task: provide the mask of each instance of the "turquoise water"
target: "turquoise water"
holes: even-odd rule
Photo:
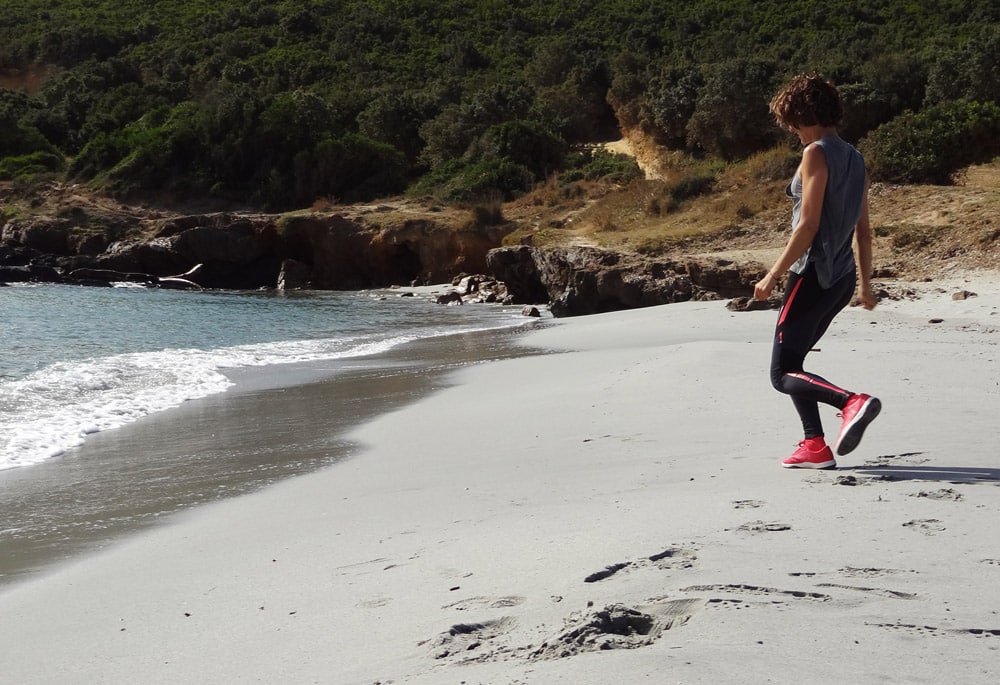
[[[525,323],[516,308],[487,305],[441,306],[420,297],[402,297],[394,291],[285,293],[265,292],[190,292],[129,287],[101,288],[50,285],[0,287],[0,469],[27,468],[78,447],[92,434],[113,430],[191,400],[223,392],[233,385],[225,370],[359,357],[383,352],[405,343],[454,333],[507,328]]]

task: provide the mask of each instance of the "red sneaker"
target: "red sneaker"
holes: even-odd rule
[[[860,442],[868,424],[877,417],[881,409],[881,403],[879,399],[865,394],[854,394],[850,398],[840,414],[843,420],[841,428],[835,443],[835,450],[838,455],[843,456],[854,450]]]
[[[824,438],[820,436],[804,440],[798,443],[798,449],[791,455],[782,461],[783,467],[788,468],[828,469],[836,467],[836,462],[830,447],[826,445]]]

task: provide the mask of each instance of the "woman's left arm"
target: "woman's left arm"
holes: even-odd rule
[[[855,246],[858,269],[859,286],[858,297],[863,307],[869,311],[876,306],[877,301],[873,293],[871,280],[873,268],[872,232],[870,223],[869,208],[868,179],[866,178],[862,204],[861,215],[855,229]]]

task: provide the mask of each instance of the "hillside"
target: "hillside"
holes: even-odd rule
[[[0,16],[0,181],[43,177],[97,188],[124,200],[157,192],[243,204],[261,211],[287,211],[319,201],[356,204],[394,195],[433,196],[441,203],[477,202],[496,193],[511,201],[557,173],[595,175],[578,165],[580,148],[613,138],[622,130],[637,130],[692,160],[714,160],[721,165],[750,158],[783,141],[766,108],[771,95],[794,73],[818,69],[840,86],[847,105],[843,136],[862,147],[883,182],[945,181],[955,169],[990,160],[1000,151],[1000,7],[986,0],[856,0],[636,2],[632,0],[435,0],[317,0],[307,3],[218,0],[20,0]]]

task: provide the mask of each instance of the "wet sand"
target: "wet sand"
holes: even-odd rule
[[[390,412],[448,385],[447,373],[463,365],[533,353],[514,343],[515,330],[447,336],[411,343],[384,354],[330,362],[232,370],[229,374],[236,385],[226,392],[190,402],[117,430],[90,435],[84,445],[48,462],[25,468],[0,471],[0,529],[11,531],[0,535],[0,589],[54,564],[62,563],[90,550],[99,549],[141,529],[160,523],[177,512],[229,497],[240,496],[289,477],[314,471],[354,456],[359,448],[344,435],[382,412]]]

